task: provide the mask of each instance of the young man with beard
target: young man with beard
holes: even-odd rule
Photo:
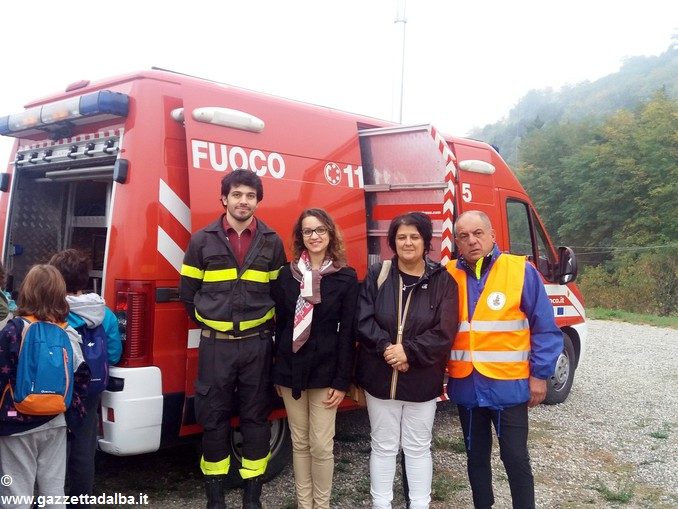
[[[224,509],[224,477],[229,473],[231,454],[229,438],[232,409],[237,398],[243,443],[241,476],[245,481],[243,509],[261,509],[260,499],[263,475],[270,457],[270,428],[267,418],[270,412],[272,348],[274,304],[270,294],[270,282],[275,279],[286,260],[282,241],[275,231],[254,216],[255,210],[263,198],[263,186],[260,178],[249,170],[235,170],[221,180],[221,201],[225,211],[216,221],[192,235],[181,271],[180,296],[190,316],[201,328],[198,375],[195,385],[195,411],[197,420],[203,427],[203,454],[200,465],[205,478],[208,509]]]

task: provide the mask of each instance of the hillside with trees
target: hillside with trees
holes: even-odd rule
[[[589,306],[593,306],[664,315],[678,315],[678,47],[673,47],[658,57],[640,57],[629,59],[618,73],[555,93],[548,91],[533,91],[523,98],[506,120],[486,128],[477,136],[498,146],[504,157],[501,139],[514,144],[517,160],[512,165],[519,179],[532,198],[555,243],[574,247],[580,266],[580,282]]]
[[[676,36],[676,43],[659,56],[645,56],[631,57],[626,60],[619,71],[592,82],[585,82],[574,85],[568,85],[557,91],[551,89],[531,90],[511,109],[507,117],[495,123],[473,130],[469,133],[470,137],[483,140],[498,147],[502,156],[512,167],[520,161],[519,147],[522,140],[534,130],[553,123],[568,122],[578,122],[588,119],[601,119],[621,109],[632,109],[640,103],[649,100],[658,89],[663,89],[667,96],[674,99],[678,99],[678,36]]]

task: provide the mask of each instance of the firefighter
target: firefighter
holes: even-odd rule
[[[243,509],[261,508],[262,478],[270,458],[270,428],[267,418],[271,409],[271,391],[272,339],[274,303],[270,293],[270,282],[277,278],[280,269],[286,262],[283,244],[278,234],[253,215],[263,196],[263,186],[260,178],[250,170],[235,170],[223,178],[221,184],[221,201],[225,211],[216,221],[192,235],[181,270],[180,296],[190,316],[201,328],[198,375],[195,385],[195,417],[203,427],[203,454],[200,464],[205,480],[208,509],[224,509],[224,478],[228,474],[231,460],[230,439],[230,421],[236,397],[243,440],[240,474],[244,480]]]
[[[500,448],[500,455],[507,474],[514,508],[529,509],[535,507],[534,482],[527,445],[528,429],[528,408],[540,404],[546,395],[548,378],[554,373],[557,359],[563,347],[562,334],[555,323],[552,307],[538,272],[524,257],[500,253],[495,243],[495,234],[488,215],[476,210],[461,214],[455,224],[456,243],[461,257],[448,263],[447,268],[459,285],[459,328],[453,342],[448,369],[452,381],[448,385],[449,398],[457,404],[466,447],[468,473],[475,508],[490,508],[494,502],[491,466],[492,424],[495,428]]]

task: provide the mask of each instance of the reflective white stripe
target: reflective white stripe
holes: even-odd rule
[[[159,201],[186,230],[190,233],[191,231],[191,218],[190,209],[172,189],[160,178],[159,185]]]
[[[526,361],[528,360],[530,351],[474,351],[472,355],[473,360],[477,362],[515,362]]]
[[[527,319],[520,320],[492,321],[485,321],[473,320],[471,323],[471,330],[482,332],[507,332],[524,330],[529,329],[529,323]]]
[[[184,252],[172,238],[158,225],[157,242],[157,251],[179,272],[181,271],[182,261],[183,263]]]
[[[198,348],[199,346],[201,333],[201,329],[188,329],[188,337],[187,348],[189,349]]]
[[[469,362],[473,361],[480,362],[514,362],[527,361],[529,358],[530,351],[476,351],[472,352],[468,350],[451,350],[450,356],[450,360],[457,361],[462,361]]]
[[[506,332],[524,330],[529,328],[529,322],[526,318],[522,320],[496,321],[485,321],[475,320],[470,323],[465,321],[459,323],[458,332],[468,332],[471,330],[482,332]]]
[[[471,351],[465,350],[451,350],[450,356],[450,360],[457,361],[464,361],[469,362],[471,361],[470,352]]]

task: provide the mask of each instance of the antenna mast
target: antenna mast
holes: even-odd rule
[[[403,100],[404,86],[404,76],[405,54],[405,32],[407,20],[405,16],[406,4],[406,0],[396,0],[397,8],[396,17],[394,21],[395,24],[402,23],[401,49],[400,70],[400,80],[399,95],[397,103],[398,103],[398,110],[397,119],[399,123],[402,123]]]

